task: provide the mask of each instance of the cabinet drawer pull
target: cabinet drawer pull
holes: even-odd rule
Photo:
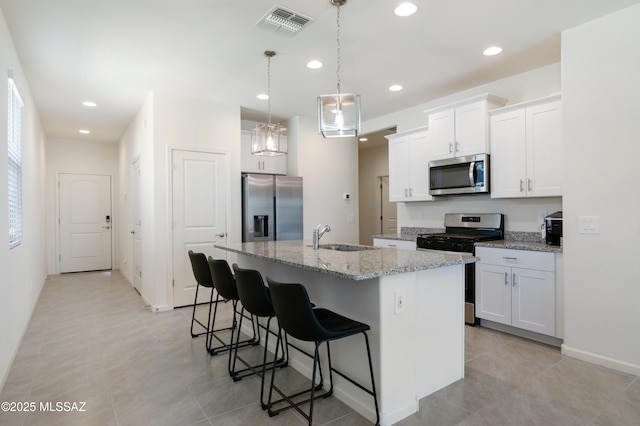
[[[508,260],[516,260],[519,258],[515,257],[507,256],[503,256],[503,259]]]

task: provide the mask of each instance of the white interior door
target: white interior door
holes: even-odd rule
[[[194,304],[196,284],[187,251],[202,252],[215,258],[224,258],[226,253],[217,251],[213,246],[216,242],[226,242],[226,205],[227,193],[226,170],[226,155],[222,154],[175,150],[172,155],[173,170],[172,174],[173,244],[173,267],[174,307],[190,305]],[[200,290],[198,303],[209,301],[210,293]]]
[[[396,204],[389,201],[390,188],[389,185],[389,176],[383,176],[380,178],[381,198],[381,234],[394,234],[398,232],[397,227],[397,208]]]
[[[130,194],[130,200],[132,211],[132,223],[131,227],[132,241],[133,275],[133,287],[140,293],[142,293],[141,285],[142,281],[142,238],[140,194],[141,192],[141,179],[140,160],[139,158],[134,161],[132,168],[132,186]]]
[[[60,273],[111,269],[112,233],[111,190],[111,177],[103,175],[59,174],[59,257]]]

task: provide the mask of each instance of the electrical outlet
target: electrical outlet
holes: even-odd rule
[[[405,312],[406,308],[406,302],[405,297],[403,292],[399,291],[395,291],[394,294],[394,313],[397,315]]]

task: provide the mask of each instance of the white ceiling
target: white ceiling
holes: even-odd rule
[[[315,117],[317,96],[336,90],[336,8],[327,0],[0,0],[2,8],[27,78],[47,137],[83,139],[117,142],[150,90],[164,91],[228,102],[242,107],[243,119],[266,121],[267,103],[255,97],[267,89],[267,63],[262,51],[273,50],[278,54],[271,61],[272,112],[275,122],[299,115]],[[392,11],[401,0],[349,0],[341,10],[341,91],[362,94],[362,117],[366,120],[560,60],[560,32],[640,1],[630,0],[414,0],[420,10],[410,18],[397,18]],[[298,35],[288,37],[254,25],[277,3],[314,19]],[[496,57],[484,57],[481,50],[498,43],[505,51]],[[305,65],[311,59],[321,59],[326,65],[320,70],[308,70]],[[85,100],[97,101],[99,107],[89,110],[80,104]],[[389,85],[397,83],[405,86],[402,92],[388,92]],[[89,136],[78,135],[79,128],[92,131]]]

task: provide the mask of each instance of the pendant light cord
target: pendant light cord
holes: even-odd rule
[[[336,70],[337,76],[337,94],[340,95],[340,75],[341,59],[340,52],[341,54],[340,35],[340,4],[336,4],[337,12],[336,17],[337,39],[337,72]]]
[[[270,66],[271,58],[275,53],[271,51],[266,51],[265,54],[267,56],[268,60],[268,89],[267,93],[268,99],[268,126],[271,126],[271,92],[271,71]]]

